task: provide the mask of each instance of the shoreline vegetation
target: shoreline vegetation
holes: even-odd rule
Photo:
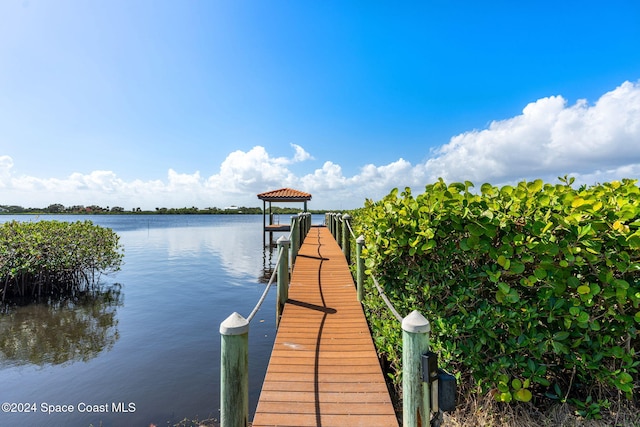
[[[60,214],[65,215],[116,215],[120,214],[131,215],[170,214],[241,214],[255,215],[264,213],[262,208],[256,207],[230,206],[222,208],[214,207],[201,208],[195,207],[170,208],[164,207],[157,207],[153,210],[144,210],[139,207],[128,209],[118,206],[108,206],[104,207],[96,205],[85,206],[81,205],[67,206],[60,204],[52,204],[44,208],[35,208],[31,207],[27,208],[16,205],[0,205],[0,215],[19,215],[23,214],[38,215]],[[303,212],[303,209],[299,208],[273,206],[271,210],[272,214],[295,214]],[[329,210],[307,210],[312,214],[324,214]]]
[[[124,256],[122,247],[119,243],[119,236],[110,229],[95,225],[90,221],[79,221],[73,222],[55,221],[21,222],[13,220],[0,225],[0,302],[43,300],[64,295],[71,295],[95,290],[99,283],[100,274],[118,271]]]
[[[367,274],[375,276],[396,309],[403,314],[418,309],[431,323],[430,345],[444,368],[458,378],[458,410],[445,416],[445,425],[465,427],[475,425],[510,426],[640,426],[639,388],[640,382],[640,193],[636,180],[629,179],[574,189],[572,179],[566,177],[554,185],[538,180],[500,188],[484,183],[478,193],[471,182],[447,184],[442,180],[425,188],[424,194],[412,195],[410,187],[401,192],[396,189],[378,202],[368,200],[364,208],[351,212],[355,234],[365,236],[366,246],[362,251]],[[387,373],[399,395],[401,388],[401,337],[396,318],[387,310],[369,279],[366,283],[364,306],[376,346],[388,369]]]

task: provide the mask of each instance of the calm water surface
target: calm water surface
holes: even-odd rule
[[[264,270],[271,267],[277,255],[262,248],[262,216],[244,215],[115,215],[111,216],[0,216],[0,222],[16,219],[21,221],[58,219],[66,221],[89,220],[117,231],[126,256],[120,273],[101,277],[109,293],[85,301],[65,302],[53,306],[37,305],[11,308],[8,313],[0,314],[0,402],[35,405],[35,413],[0,413],[0,426],[130,426],[169,425],[185,418],[219,418],[220,323],[234,311],[247,317],[264,289]],[[250,326],[250,412],[254,412],[275,335],[275,292],[274,288]],[[73,413],[42,414],[45,405],[69,405]],[[88,408],[103,412],[79,412]],[[314,223],[322,222],[322,217],[314,217]]]

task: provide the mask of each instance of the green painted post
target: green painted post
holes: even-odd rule
[[[288,263],[289,253],[288,249],[290,242],[283,235],[277,240],[278,250],[280,254],[277,273],[277,296],[278,294],[276,312],[276,327],[278,327],[284,306],[288,297],[289,275],[289,261]]]
[[[290,217],[291,223],[290,227],[291,231],[290,236],[291,234],[291,265],[293,266],[295,263],[299,248],[299,240],[300,240],[298,231],[299,225],[298,217],[294,215]]]
[[[337,224],[336,219],[337,213],[333,213],[332,216],[332,234],[335,240],[337,233]]]
[[[248,342],[249,322],[239,314],[235,312],[220,324],[221,344],[221,396],[220,401],[221,409],[221,427],[247,427],[249,414],[248,381]]]
[[[414,311],[402,320],[403,338],[402,362],[403,402],[403,427],[429,426],[430,420],[430,393],[429,384],[422,381],[422,355],[429,351],[429,339],[430,325],[427,319],[418,311]]]
[[[333,236],[334,231],[333,231],[335,227],[334,228],[333,219],[333,213],[332,211],[329,215],[329,231],[331,231],[331,235]]]
[[[308,232],[308,229],[309,215],[305,213],[303,216],[303,225],[302,229],[305,237],[305,239]]]
[[[349,229],[350,221],[351,217],[348,213],[342,216],[343,220],[342,246],[343,253],[347,261],[347,263],[349,266],[351,262],[350,243],[350,239],[351,237]]]
[[[364,236],[360,235],[356,240],[356,247],[357,269],[356,279],[357,285],[357,298],[359,302],[363,302],[364,288],[363,290],[364,272],[364,261],[362,257],[362,249],[364,245],[365,240]]]

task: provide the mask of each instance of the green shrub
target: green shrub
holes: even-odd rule
[[[104,272],[118,271],[123,257],[118,235],[110,229],[100,227],[89,221],[71,223],[56,221],[24,222],[12,221],[0,225],[0,290],[3,302],[6,297],[35,297],[86,289],[96,283],[97,275]]]
[[[472,384],[484,392],[492,392],[498,401],[525,401],[544,396],[555,399],[576,398],[584,403],[595,387],[618,390],[631,398],[637,379],[640,309],[640,191],[634,179],[575,189],[571,187],[573,180],[565,178],[557,185],[545,184],[540,180],[500,188],[487,184],[481,185],[480,194],[470,192],[471,182],[447,184],[441,180],[416,197],[407,189],[399,195],[397,188],[379,202],[366,201],[365,207],[353,213],[356,233],[365,235],[366,248],[363,252],[367,269],[376,276],[400,312],[405,315],[416,308],[430,320],[432,328],[432,348],[448,368],[459,373],[463,384]],[[402,332],[397,322],[382,305],[375,289],[368,289],[365,303],[378,348],[396,372],[392,376],[398,382]]]

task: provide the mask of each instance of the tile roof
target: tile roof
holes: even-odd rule
[[[265,192],[258,194],[257,197],[262,200],[270,201],[302,201],[311,200],[312,196],[310,193],[303,192],[298,190],[287,188],[281,188],[281,189]]]

